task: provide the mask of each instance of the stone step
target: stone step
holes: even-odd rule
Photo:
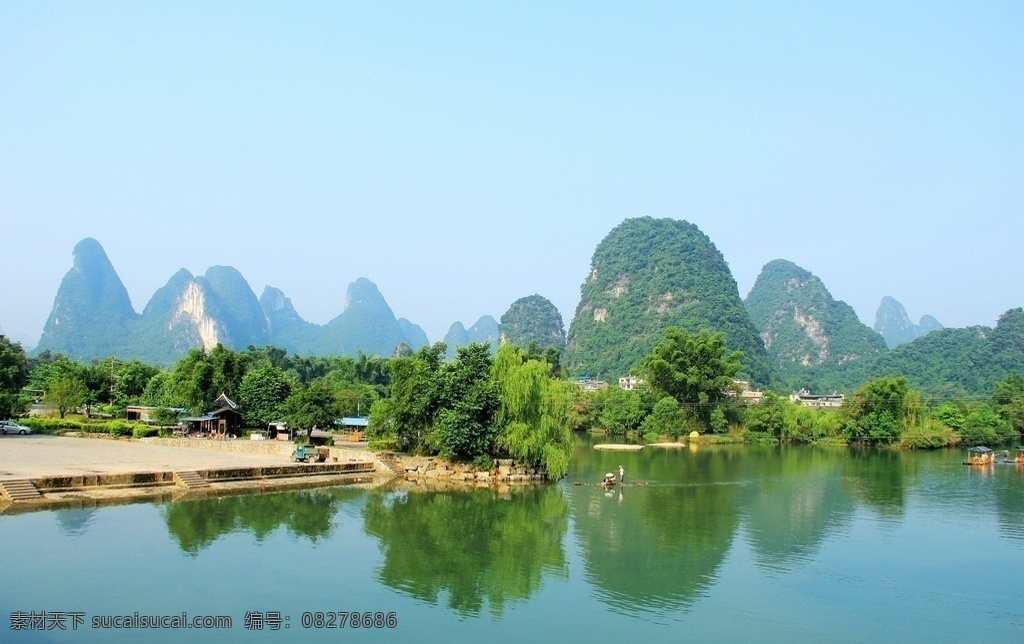
[[[10,480],[0,481],[0,492],[12,500],[17,501],[40,499],[42,498],[38,490],[32,482],[26,479],[19,479],[17,480]]]
[[[404,476],[406,472],[404,467],[394,459],[383,455],[378,455],[376,462],[377,466],[393,476]]]
[[[198,489],[211,487],[209,482],[194,471],[186,471],[184,472],[174,472],[174,477],[175,483],[188,489]]]

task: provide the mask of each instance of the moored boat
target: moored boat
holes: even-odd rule
[[[978,466],[985,466],[995,464],[995,453],[990,448],[982,446],[975,446],[968,449],[967,460],[963,461],[965,465]]]

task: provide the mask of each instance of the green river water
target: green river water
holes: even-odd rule
[[[652,641],[863,642],[1024,641],[1024,468],[1011,465],[965,467],[961,451],[903,453],[812,448],[731,446],[615,452],[592,450],[592,439],[581,439],[569,476],[558,483],[499,492],[488,489],[438,492],[417,490],[340,488],[0,515],[0,641],[508,641],[560,640],[574,642]],[[169,618],[188,620],[228,616],[230,628],[173,628]],[[622,464],[627,484],[607,490],[595,483]],[[163,615],[163,628],[123,628]]]

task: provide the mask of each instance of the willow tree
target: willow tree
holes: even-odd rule
[[[499,432],[496,443],[499,448],[518,460],[543,466],[551,479],[559,479],[567,473],[573,446],[568,414],[572,399],[573,385],[566,381],[550,378],[551,366],[545,361],[526,358],[522,351],[510,343],[502,343],[493,362],[492,372],[498,393],[500,407],[496,416]]]

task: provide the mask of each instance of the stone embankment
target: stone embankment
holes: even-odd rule
[[[539,483],[547,480],[547,472],[542,468],[525,466],[514,463],[512,459],[498,459],[491,470],[480,470],[472,464],[451,463],[431,457],[406,457],[402,460],[405,481],[428,484],[433,483],[459,483],[480,486]]]
[[[437,482],[478,486],[539,483],[547,480],[547,472],[542,468],[517,465],[512,459],[497,459],[490,470],[480,470],[472,464],[447,462],[433,457],[417,457],[400,454],[371,452],[358,442],[329,448],[328,462],[373,462],[379,475],[399,477],[410,482],[428,483]],[[161,444],[204,449],[259,454],[275,454],[288,457],[295,446],[291,442],[234,440],[222,441],[153,438],[144,440],[157,441]]]

